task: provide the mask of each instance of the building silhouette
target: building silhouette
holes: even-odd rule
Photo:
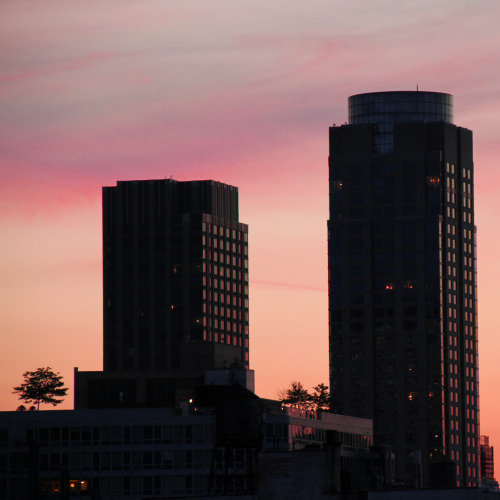
[[[103,187],[104,370],[182,370],[227,368],[230,362],[242,368],[248,366],[248,227],[238,221],[238,188],[213,181],[180,182],[173,180],[118,182],[116,187]]]
[[[103,187],[103,306],[104,372],[75,372],[75,408],[106,408],[112,406],[145,407],[178,405],[182,399],[191,400],[195,385],[205,383],[205,372],[226,369],[238,370],[239,382],[253,391],[253,372],[249,370],[248,264],[248,227],[239,221],[238,188],[213,181],[198,181],[182,182],[166,179],[118,182],[116,187]]]
[[[345,414],[374,419],[374,442],[390,445],[396,455],[396,479],[411,485],[428,487],[437,470],[452,463],[456,486],[478,486],[480,479],[477,350],[476,253],[473,188],[472,132],[453,124],[453,97],[446,93],[418,92],[381,92],[356,95],[349,98],[349,124],[330,127],[330,218],[328,222],[330,354],[331,391],[338,397],[338,410]]]

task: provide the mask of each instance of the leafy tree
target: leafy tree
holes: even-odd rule
[[[332,396],[328,390],[328,386],[323,383],[321,383],[313,387],[315,392],[311,395],[311,401],[314,410],[319,411],[329,411],[331,408],[331,400]]]
[[[323,382],[313,387],[314,391],[312,394],[305,389],[301,382],[293,381],[287,389],[282,389],[278,391],[278,398],[282,403],[286,405],[312,409],[316,411],[330,411],[333,406],[333,395],[329,392],[328,387]]]
[[[63,399],[57,399],[65,396],[68,389],[64,387],[64,383],[61,375],[52,371],[50,367],[40,368],[33,372],[28,371],[23,374],[24,380],[19,386],[13,388],[13,394],[17,394],[21,400],[27,403],[33,402],[36,406],[36,410],[39,410],[40,403],[51,404],[55,406],[63,402]]]
[[[304,407],[308,407],[311,396],[308,392],[304,387],[301,382],[293,381],[288,389],[281,393],[281,400],[284,404],[288,404],[293,406]]]

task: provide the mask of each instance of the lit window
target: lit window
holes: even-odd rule
[[[338,192],[342,191],[342,187],[343,187],[342,181],[332,181],[331,186],[332,192]]]

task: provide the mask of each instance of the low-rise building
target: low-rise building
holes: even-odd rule
[[[293,408],[282,408],[280,403],[262,399],[240,386],[213,386],[198,396],[204,407],[196,407],[196,400],[181,408],[122,408],[0,413],[0,499],[73,498],[84,496],[106,500],[113,498],[123,500],[231,494],[236,495],[263,494],[270,485],[278,486],[272,468],[259,466],[267,463],[271,465],[292,455],[304,452],[316,452],[314,460],[323,463],[324,491],[332,493],[341,489],[341,477],[349,468],[353,476],[374,462],[372,443],[372,424],[370,420]]]

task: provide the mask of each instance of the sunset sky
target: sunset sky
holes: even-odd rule
[[[61,372],[70,388],[64,408],[72,408],[73,369],[102,370],[101,187],[123,180],[173,177],[178,180],[213,179],[240,187],[240,219],[250,226],[250,363],[256,374],[257,394],[275,398],[277,390],[298,379],[308,388],[328,380],[327,245],[328,191],[328,126],[347,121],[347,96],[362,92],[417,89],[452,93],[455,97],[455,124],[474,130],[476,223],[478,227],[478,267],[481,433],[490,435],[493,445],[500,445],[498,371],[500,352],[498,291],[500,234],[496,226],[500,215],[500,171],[498,161],[500,142],[500,2],[496,0],[323,0],[252,0],[134,0],[77,1],[3,0],[0,4],[0,371],[0,410],[13,410],[20,404],[11,391],[25,371],[48,365]]]

